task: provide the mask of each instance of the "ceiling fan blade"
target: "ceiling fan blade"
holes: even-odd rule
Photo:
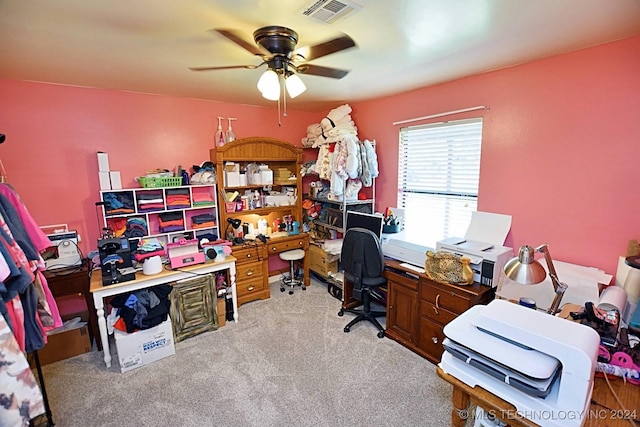
[[[353,39],[346,34],[342,36],[313,46],[305,46],[295,50],[294,54],[302,57],[306,61],[308,61],[338,52],[356,46],[356,45]]]
[[[349,70],[345,70],[327,67],[310,64],[303,64],[295,67],[296,71],[302,74],[306,74],[341,79],[349,73]]]
[[[255,69],[259,67],[265,63],[264,61],[262,64],[258,65],[249,65],[227,66],[220,66],[198,67],[189,67],[190,70],[195,71],[206,71],[213,70],[236,69]]]
[[[257,45],[252,41],[247,41],[238,31],[229,29],[220,29],[216,28],[215,31],[242,47],[254,55],[261,56],[271,56],[271,52]]]

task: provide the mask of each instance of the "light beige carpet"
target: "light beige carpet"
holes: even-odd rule
[[[280,292],[278,283],[271,284],[271,299],[249,303],[239,307],[239,323],[229,322],[219,330],[205,333],[176,344],[177,354],[124,374],[120,373],[114,346],[112,346],[113,366],[107,370],[102,359],[102,352],[95,351],[43,367],[54,423],[59,427],[88,426],[433,426],[449,426],[451,418],[451,387],[436,375],[434,365],[388,338],[378,339],[373,325],[363,322],[353,327],[350,333],[343,333],[343,327],[353,315],[337,316],[341,302],[328,294],[325,283],[314,281],[305,292],[297,288],[293,296]]]

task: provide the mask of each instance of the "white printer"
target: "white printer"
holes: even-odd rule
[[[497,287],[502,270],[506,262],[515,256],[512,248],[462,238],[452,237],[436,242],[436,250],[448,252],[467,257],[471,259],[471,267],[474,272],[474,281],[490,287]]]

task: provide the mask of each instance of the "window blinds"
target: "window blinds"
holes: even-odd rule
[[[471,119],[402,128],[400,132],[398,176],[399,180],[398,207],[405,208],[405,228],[408,240],[435,248],[436,241],[452,236],[463,237],[470,222],[472,212],[477,210],[477,204],[482,134],[482,118]]]

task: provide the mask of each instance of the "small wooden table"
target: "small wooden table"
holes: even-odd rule
[[[104,298],[133,291],[194,277],[194,274],[202,274],[225,270],[229,269],[234,315],[234,321],[238,321],[236,282],[236,258],[228,255],[223,262],[210,261],[206,263],[183,267],[177,270],[165,270],[155,275],[146,276],[137,272],[135,280],[104,286],[102,282],[102,275],[100,270],[95,271],[92,275],[90,283],[90,291],[93,295],[93,301],[95,306],[100,334],[103,347],[104,359],[107,368],[111,367],[111,361],[104,306]]]
[[[626,415],[635,420],[635,425],[640,426],[640,385],[634,385],[627,383],[616,377],[609,377],[609,381],[613,389],[629,412],[625,413],[615,399],[604,378],[596,377],[592,397],[592,402],[589,412],[586,416],[584,427],[629,427],[633,424],[622,418]],[[512,426],[519,426],[536,427],[538,424],[518,416],[516,409],[513,405],[479,386],[471,387],[452,375],[446,373],[438,366],[436,370],[438,375],[446,381],[453,385],[452,401],[453,405],[451,426],[456,427],[464,427],[470,415],[468,409],[470,401]]]

